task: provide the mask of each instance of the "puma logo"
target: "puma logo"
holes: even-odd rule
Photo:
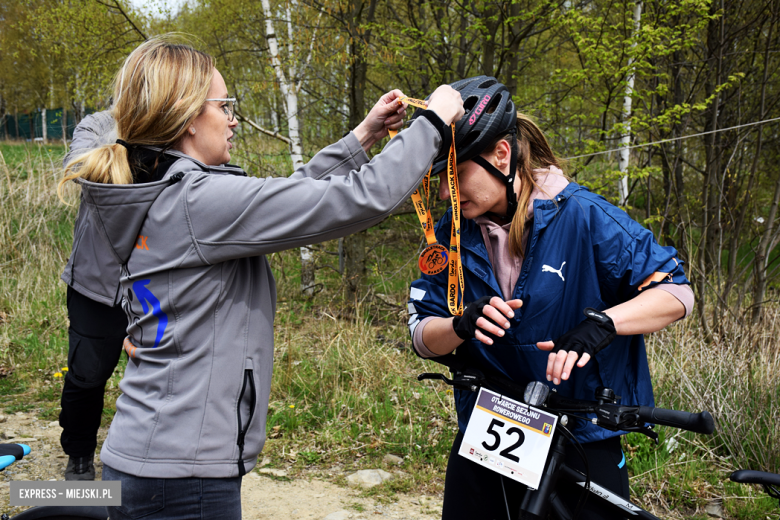
[[[558,275],[561,279],[561,280],[565,282],[565,279],[561,271],[563,267],[566,263],[566,261],[564,261],[559,269],[556,269],[547,265],[543,265],[542,268],[542,272],[550,272],[558,274]]]

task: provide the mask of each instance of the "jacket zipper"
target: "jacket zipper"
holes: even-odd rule
[[[245,437],[254,414],[256,403],[256,395],[255,386],[252,369],[245,369],[243,383],[237,405],[238,434],[237,445],[239,450],[238,459],[238,465],[239,477],[245,476],[246,472],[243,460],[243,454],[245,443]],[[245,426],[242,424],[241,411],[241,406],[247,387],[247,382],[250,387],[250,403],[249,416]]]

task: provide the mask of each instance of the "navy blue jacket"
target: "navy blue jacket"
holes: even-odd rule
[[[494,344],[489,346],[474,339],[458,347],[457,355],[465,354],[480,367],[494,370],[523,385],[530,381],[546,381],[547,352],[538,349],[535,343],[554,339],[584,320],[583,309],[589,307],[604,310],[637,296],[643,283],[656,272],[669,273],[663,281],[649,283],[642,291],[659,283],[689,284],[674,248],[659,246],[651,232],[633,220],[623,211],[582,186],[571,183],[553,200],[535,200],[534,216],[521,272],[512,297],[524,301],[503,338],[494,337]],[[562,396],[593,400],[595,389],[600,386],[612,388],[625,405],[654,405],[653,393],[643,335],[618,337],[583,368],[575,367],[569,379],[556,388]],[[461,245],[465,284],[464,302],[472,302],[486,295],[503,297],[492,268],[479,226],[472,220],[462,219]],[[412,332],[421,319],[429,316],[450,317],[446,302],[447,270],[435,276],[424,275],[412,283],[410,305],[410,328]],[[465,430],[476,399],[476,393],[456,390],[455,397],[460,429]],[[573,431],[581,442],[591,442],[618,435],[583,421],[577,421]],[[449,247],[451,208],[436,225],[436,236],[441,244]]]

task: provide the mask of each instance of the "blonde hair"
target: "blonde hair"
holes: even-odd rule
[[[524,246],[522,242],[527,216],[527,207],[534,188],[540,188],[536,182],[533,171],[535,169],[546,169],[553,165],[564,170],[564,162],[555,155],[542,131],[531,118],[518,112],[516,125],[517,147],[517,170],[515,184],[520,184],[520,191],[517,197],[518,205],[510,227],[509,238],[509,249],[514,256],[524,258]],[[511,135],[506,135],[500,137],[485,149],[493,151],[501,140],[511,142]]]
[[[214,71],[214,59],[209,55],[184,44],[170,42],[171,35],[163,35],[146,41],[136,48],[127,58],[114,79],[114,103],[112,115],[116,123],[117,137],[131,145],[149,145],[167,148],[176,143],[185,133],[189,124],[202,110],[209,91]],[[110,143],[87,152],[73,159],[64,170],[65,176],[58,184],[58,193],[61,199],[64,183],[79,177],[92,182],[115,184],[131,184],[133,180],[126,147],[117,143]]]

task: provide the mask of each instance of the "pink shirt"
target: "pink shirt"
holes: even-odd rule
[[[508,247],[511,222],[499,225],[485,215],[475,218],[475,222],[479,225],[492,267],[505,301],[511,299],[522,268],[523,259],[512,255]],[[531,228],[533,216],[533,204],[535,200],[550,200],[560,193],[569,183],[561,170],[553,166],[546,170],[534,170],[535,178],[539,188],[533,189],[527,208],[527,219],[522,241],[524,246]],[[694,302],[693,292],[688,285],[660,284],[651,288],[663,290],[675,296],[685,307],[685,314],[683,318],[688,316],[692,310]],[[415,329],[413,337],[414,348],[424,358],[437,357],[424,344],[422,339],[424,327],[434,317],[429,317],[422,320]]]

